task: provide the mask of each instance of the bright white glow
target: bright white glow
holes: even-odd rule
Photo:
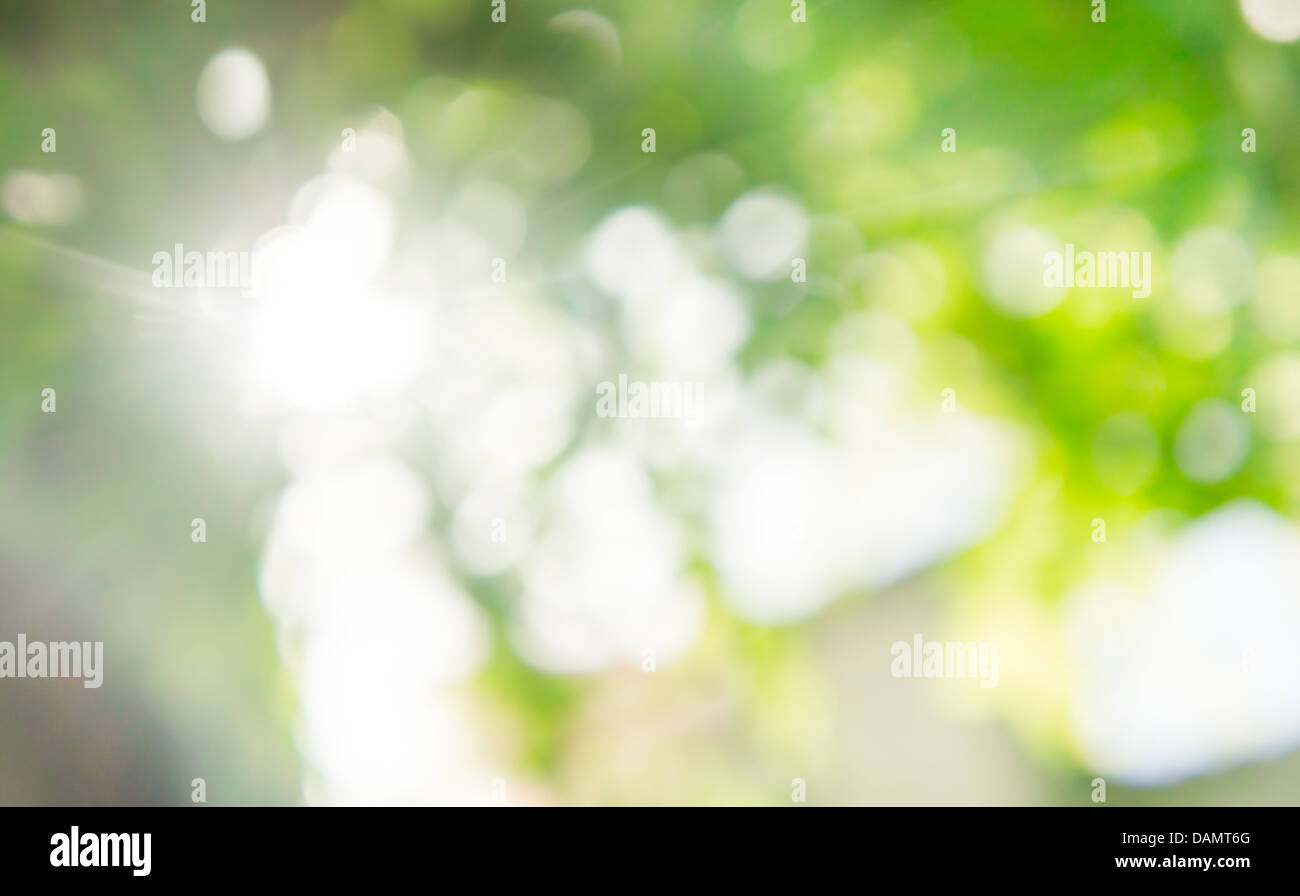
[[[997,529],[1018,486],[1017,471],[1026,467],[1026,452],[1021,439],[1011,427],[962,411],[942,415],[932,406],[918,410],[902,391],[907,378],[899,368],[870,357],[852,354],[833,358],[825,368],[829,391],[826,420],[850,477],[840,488],[849,501],[845,528],[853,533],[847,564],[855,584],[879,588],[980,541]]]
[[[1257,502],[1237,500],[1191,524],[1169,544],[1148,586],[1116,580],[1095,580],[1070,595],[1067,623],[1078,670],[1071,715],[1089,768],[1141,785],[1156,785],[1282,753],[1300,742],[1300,656],[1293,648],[1300,632],[1300,537],[1291,523]]]
[[[1240,4],[1243,17],[1250,28],[1262,37],[1273,42],[1288,43],[1300,39],[1300,3],[1295,0],[1241,0]]]
[[[302,663],[299,690],[301,712],[297,739],[306,762],[321,779],[317,788],[306,787],[311,802],[330,805],[399,805],[460,804],[484,801],[491,775],[477,759],[472,720],[465,708],[449,696],[409,685],[384,673],[383,668],[339,661],[341,657],[358,651],[355,640],[321,640],[311,643]]]
[[[992,242],[986,254],[983,269],[984,286],[988,297],[1002,312],[1015,317],[1035,317],[1049,312],[1063,300],[1066,290],[1061,287],[1044,286],[1044,274],[1048,252],[1063,253],[1063,243],[1051,234],[1039,229],[1023,227],[1001,232]]]
[[[845,584],[845,508],[841,489],[845,478],[832,449],[801,426],[776,420],[750,426],[730,445],[721,465],[712,498],[709,519],[711,557],[723,582],[722,598],[743,618],[762,623],[785,623],[803,618],[830,602]]]
[[[426,485],[402,466],[381,456],[339,461],[335,469],[319,457],[311,473],[286,489],[275,514],[259,580],[263,599],[287,637],[287,658],[298,674],[300,699],[299,746],[307,763],[319,778],[309,778],[304,786],[311,801],[342,804],[473,802],[482,800],[489,774],[477,764],[468,721],[440,691],[471,676],[488,654],[489,630],[482,612],[454,582],[431,547],[420,539],[430,508]]]
[[[429,552],[412,549],[386,556],[379,562],[354,567],[350,576],[342,576],[332,585],[330,599],[315,606],[308,626],[313,636],[383,645],[385,676],[409,686],[420,687],[453,684],[471,675],[487,654],[488,631],[480,610],[451,579]]]
[[[585,258],[586,273],[598,287],[611,295],[628,296],[657,291],[674,275],[679,263],[679,249],[669,227],[660,215],[640,207],[629,207],[614,212],[599,224],[588,243]]]
[[[302,220],[301,227],[278,229],[259,242],[255,278],[260,299],[250,334],[252,387],[269,387],[284,401],[304,409],[329,410],[347,406],[372,391],[392,389],[412,376],[421,362],[423,343],[419,323],[409,306],[393,298],[374,295],[366,280],[377,272],[386,258],[394,224],[390,202],[381,193],[350,177],[331,175],[308,183],[294,200],[294,216]]]
[[[423,395],[439,445],[440,486],[455,495],[470,482],[485,477],[510,477],[533,469],[553,459],[573,438],[579,392],[586,392],[581,330],[566,315],[504,289],[489,301],[466,301],[447,308],[429,353],[433,367],[432,387]]]
[[[333,588],[329,583],[357,564],[380,565],[376,558],[385,558],[411,545],[424,526],[431,509],[425,484],[405,467],[385,458],[373,458],[291,483],[281,497],[273,517],[261,571],[261,593],[270,610],[287,622],[298,621],[319,611],[322,593]]]
[[[724,213],[720,226],[721,243],[729,258],[743,276],[753,279],[764,280],[790,276],[792,261],[804,252],[810,230],[810,223],[801,205],[791,198],[771,190],[761,189],[748,192],[736,200]]]
[[[214,135],[229,141],[239,141],[251,136],[261,129],[269,118],[271,93],[268,76],[260,58],[245,48],[232,48],[218,52],[206,63],[197,81],[196,101],[199,118]]]
[[[859,354],[835,358],[827,366],[824,386],[801,383],[798,377],[784,376],[777,382],[767,370],[756,386],[784,419],[749,409],[746,424],[724,442],[718,458],[708,518],[710,550],[723,585],[722,596],[742,617],[761,623],[783,623],[805,618],[850,587],[882,587],[987,537],[998,525],[1017,486],[1016,469],[1023,466],[1022,445],[1010,430],[967,413],[919,415],[898,391],[906,378],[893,366]],[[832,440],[820,438],[802,418],[823,418]]]
[[[375,276],[382,269],[392,245],[396,224],[392,201],[383,193],[363,181],[343,174],[327,174],[309,181],[296,192],[291,204],[291,223],[302,226],[304,241],[298,268],[289,272],[299,291],[325,287],[341,280],[350,282]]]
[[[373,420],[357,415],[320,415],[312,413],[301,413],[286,417],[280,428],[280,455],[287,469],[300,479],[307,479],[360,461],[385,449],[388,441],[388,433]]]
[[[418,336],[408,312],[395,302],[377,299],[368,302],[337,296],[269,303],[256,318],[252,341],[255,382],[268,384],[287,402],[303,408],[326,410],[349,405],[371,390],[381,390],[403,381],[418,362]]]
[[[734,366],[711,376],[700,388],[696,405],[691,415],[672,418],[625,418],[603,421],[598,424],[620,447],[634,454],[652,470],[668,472],[672,478],[666,485],[672,493],[673,507],[680,514],[702,513],[708,501],[708,492],[703,486],[712,479],[702,479],[721,462],[721,449],[745,401],[745,389]]]
[[[861,460],[851,491],[855,502],[846,526],[854,535],[851,569],[855,583],[877,588],[893,583],[991,536],[1004,516],[1016,486],[1015,472],[1020,464],[1018,444],[1003,426],[963,412],[939,421],[910,423],[904,439],[888,440],[876,452]]]
[[[525,500],[523,483],[516,481],[507,483],[475,483],[457,506],[452,523],[451,540],[460,564],[470,573],[478,575],[496,575],[514,566],[531,545],[534,527],[533,515]]]
[[[652,651],[658,664],[678,656],[693,642],[703,622],[704,602],[699,588],[684,574],[685,554],[675,521],[655,507],[650,480],[630,455],[609,449],[587,448],[566,463],[550,482],[545,517],[550,523],[518,570],[523,586],[511,636],[523,656],[542,669],[567,673],[590,671],[616,663],[641,664],[645,651]]]
[[[735,353],[749,334],[748,308],[728,283],[691,274],[669,283],[662,292],[649,295],[629,307],[623,322],[624,338],[636,360],[647,370],[667,378],[688,380],[712,378],[730,363]]]

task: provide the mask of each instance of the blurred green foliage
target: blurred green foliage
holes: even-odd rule
[[[251,426],[240,458],[213,450],[189,407],[234,411],[228,389],[195,374],[183,344],[141,341],[127,299],[86,285],[85,270],[46,241],[143,271],[155,246],[200,241],[214,221],[274,217],[298,183],[315,173],[340,121],[385,106],[402,116],[413,157],[437,175],[412,185],[411,205],[438,203],[440,188],[488,165],[472,132],[455,148],[426,139],[450,83],[483,88],[498,107],[489,127],[509,128],[513,101],[524,93],[562,98],[583,112],[591,129],[591,158],[571,180],[530,194],[530,251],[564,269],[604,213],[633,202],[662,207],[680,227],[711,225],[744,186],[775,185],[798,197],[811,213],[851,224],[814,231],[812,283],[801,298],[782,280],[750,290],[755,330],[741,357],[749,369],[782,354],[821,364],[833,326],[852,310],[890,306],[890,297],[857,280],[848,262],[863,249],[925,245],[942,266],[938,308],[911,320],[927,349],[963,372],[962,346],[977,346],[979,378],[961,392],[964,405],[1023,423],[1041,451],[1042,471],[1003,535],[938,572],[953,600],[978,609],[1006,592],[1055,596],[1087,566],[1087,521],[1100,515],[1121,522],[1155,506],[1195,515],[1244,494],[1294,514],[1300,499],[1294,440],[1259,438],[1239,473],[1210,487],[1188,482],[1167,450],[1189,408],[1208,395],[1235,402],[1261,356],[1289,348],[1253,324],[1248,304],[1231,312],[1232,336],[1221,350],[1190,358],[1167,337],[1154,309],[1169,288],[1163,276],[1150,302],[1075,292],[1048,314],[1027,321],[1002,315],[982,294],[983,253],[1000,222],[1019,221],[1152,247],[1164,273],[1172,246],[1189,230],[1209,224],[1234,230],[1259,254],[1297,246],[1300,67],[1293,45],[1270,44],[1248,32],[1233,3],[1112,2],[1108,23],[1093,25],[1087,2],[810,1],[805,47],[787,45],[736,3],[673,0],[597,4],[619,30],[621,62],[596,40],[546,28],[564,3],[512,1],[508,27],[491,26],[487,0],[262,3],[258,0],[211,0],[206,25],[191,24],[185,3],[49,0],[0,8],[0,174],[19,168],[75,173],[87,192],[84,214],[57,230],[4,224],[0,248],[0,631],[59,617],[133,645],[113,698],[132,723],[103,742],[89,736],[77,749],[111,762],[134,756],[130,774],[31,748],[48,712],[112,714],[70,699],[43,711],[0,692],[6,747],[0,754],[0,801],[177,801],[198,766],[224,802],[291,802],[299,798],[292,737],[293,695],[256,593],[256,541],[218,538],[199,556],[179,533],[201,503],[211,531],[241,532],[280,479],[271,429]],[[522,733],[517,759],[527,773],[564,778],[591,691],[617,686],[551,678],[524,666],[501,640],[479,685]],[[760,716],[742,743],[789,709],[786,674],[807,674],[806,653],[851,610],[841,606],[802,627],[770,631],[714,617],[704,644],[679,675],[706,681],[730,667],[753,690],[737,698]],[[273,127],[248,144],[222,144],[205,134],[194,112],[194,79],[212,52],[237,42],[265,60],[275,93]],[[1092,440],[1101,421],[1126,410],[1147,415],[1162,447],[1154,474],[1132,495],[1113,494],[1095,472]],[[1080,771],[1059,730],[1056,696],[1007,710],[1040,764],[1033,793],[1041,800],[1077,802]],[[736,161],[744,182],[673,205],[664,180],[675,163],[707,151]],[[1216,790],[1211,780],[1148,795],[1149,800],[1267,798],[1270,779],[1254,768]],[[697,799],[754,798],[742,785],[700,783]],[[59,385],[58,417],[35,414],[41,387]],[[942,129],[955,128],[961,149],[951,158],[938,152]],[[42,128],[58,128],[58,156],[39,152]],[[640,153],[640,130],[658,129],[657,155]],[[629,801],[658,799],[650,781],[644,790],[610,790]],[[559,299],[580,314],[591,304],[578,289]],[[1241,153],[1242,128],[1258,131],[1258,152]],[[770,21],[787,19],[788,3],[771,0]],[[1293,794],[1300,771],[1291,760],[1283,773]]]

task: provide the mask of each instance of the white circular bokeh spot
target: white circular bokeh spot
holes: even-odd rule
[[[1295,597],[1300,577],[1300,534],[1290,521],[1258,502],[1238,499],[1194,521],[1167,541],[1150,576],[1138,581],[1117,577],[1092,579],[1067,597],[1066,630],[1078,671],[1071,707],[1072,722],[1088,767],[1143,786],[1166,784],[1249,761],[1280,755],[1300,742],[1300,704],[1293,698],[1300,684],[1300,658],[1291,647],[1300,635],[1300,606]]]
[[[1241,0],[1240,5],[1242,14],[1248,26],[1258,35],[1272,42],[1285,43],[1292,42],[1300,38],[1300,3],[1295,0]]]
[[[586,247],[584,266],[588,276],[602,291],[615,296],[626,297],[652,292],[663,285],[680,265],[680,252],[669,226],[662,216],[646,208],[633,206],[620,209],[610,214],[597,226]]]
[[[811,228],[809,220],[800,204],[791,198],[771,190],[761,189],[744,193],[725,211],[721,223],[721,240],[728,257],[744,277],[765,281],[789,274],[792,260],[804,251]]]
[[[1061,302],[1066,292],[1064,288],[1045,285],[1046,261],[1049,253],[1062,251],[1061,242],[1045,230],[1029,227],[1019,227],[1001,232],[992,241],[985,256],[983,272],[984,285],[988,297],[999,310],[1013,317],[1035,317],[1049,312]]]
[[[216,53],[205,65],[198,78],[196,93],[196,102],[199,118],[207,129],[220,138],[233,142],[245,139],[258,132],[269,118],[271,97],[270,83],[263,63],[256,54],[244,48],[229,48]]]
[[[1207,484],[1222,481],[1237,471],[1245,461],[1249,449],[1250,437],[1242,412],[1237,406],[1222,399],[1213,398],[1203,400],[1193,407],[1178,430],[1173,445],[1174,458],[1179,468],[1190,480]]]

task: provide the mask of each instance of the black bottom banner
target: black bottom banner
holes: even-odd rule
[[[1243,875],[1284,874],[1294,871],[1294,809],[1008,809],[872,808],[814,818],[732,813],[704,818],[670,810],[623,811],[611,816],[569,811],[563,819],[497,808],[477,810],[413,809],[11,809],[1,813],[0,863],[8,880],[36,880],[56,884],[60,877],[93,884],[112,878],[129,886],[150,884],[338,881],[403,882],[418,868],[453,868],[532,876],[540,882],[567,867],[564,877],[630,872],[679,882],[707,865],[732,878],[747,865],[763,877],[807,871],[852,873],[862,882],[902,873],[923,873],[925,881],[979,877],[1006,882],[1101,876],[1179,882],[1199,875],[1229,885]]]

